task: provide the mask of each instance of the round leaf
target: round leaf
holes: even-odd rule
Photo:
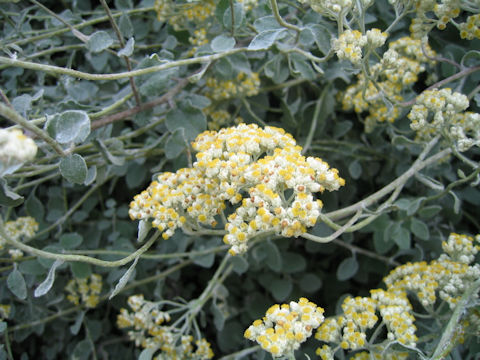
[[[211,43],[211,47],[214,52],[220,52],[227,51],[231,49],[235,46],[235,39],[231,37],[223,35],[219,35],[213,39]]]
[[[356,258],[352,257],[345,259],[342,261],[337,269],[337,278],[339,281],[343,281],[347,280],[351,278],[357,273],[359,266],[358,262],[357,262]]]
[[[307,273],[303,275],[302,276],[299,282],[299,285],[302,290],[308,293],[310,293],[314,292],[318,290],[322,287],[322,280],[316,275],[312,273]]]
[[[197,135],[206,130],[206,124],[207,126],[206,118],[202,111],[189,105],[188,105],[171,110],[166,117],[166,124],[169,131],[173,133],[176,130],[181,128],[184,129],[184,136],[187,141],[191,141],[195,139]]]
[[[353,179],[359,179],[362,173],[362,167],[359,161],[355,160],[349,165],[348,169],[350,174]]]
[[[114,42],[110,35],[105,31],[97,31],[90,36],[86,44],[88,50],[95,53],[100,52],[110,47],[113,43]]]
[[[298,254],[290,252],[286,252],[282,254],[282,258],[283,262],[282,271],[286,273],[294,273],[303,271],[306,267],[306,261],[304,257]]]
[[[85,161],[82,156],[77,154],[73,154],[63,158],[62,159],[59,165],[61,175],[68,181],[71,183],[83,184],[87,176],[87,166]]]
[[[73,249],[79,246],[83,241],[83,237],[77,233],[64,233],[60,238],[60,242],[61,246],[65,249]]]
[[[293,286],[291,281],[287,279],[274,279],[269,285],[269,290],[275,299],[275,300],[280,302],[281,301],[285,300],[290,294],[292,290]]]
[[[53,120],[54,122],[55,139],[60,143],[65,144],[73,142],[76,143],[82,143],[90,133],[91,128],[90,123],[90,119],[87,113],[83,111],[73,110],[69,110],[60,114]]]

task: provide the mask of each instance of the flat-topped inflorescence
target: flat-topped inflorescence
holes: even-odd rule
[[[191,146],[198,152],[192,168],[183,168],[174,173],[163,173],[143,192],[135,196],[130,205],[129,215],[132,219],[147,220],[152,219],[152,225],[163,232],[162,236],[166,239],[172,235],[177,228],[185,226],[195,229],[203,225],[215,227],[217,223],[217,216],[226,210],[228,202],[237,208],[232,207],[225,226],[227,233],[224,238],[224,242],[231,245],[230,253],[233,255],[247,251],[247,240],[262,232],[271,232],[288,237],[299,236],[315,224],[322,208],[322,202],[315,197],[315,193],[338,190],[346,182],[338,176],[338,171],[319,158],[301,156],[302,147],[298,146],[292,136],[282,129],[268,126],[263,129],[255,125],[241,124],[237,126],[216,131],[207,131],[199,135]]]
[[[280,357],[290,353],[299,348],[301,343],[305,341],[312,335],[312,331],[318,327],[324,319],[323,312],[325,311],[312,302],[305,298],[301,298],[296,302],[292,301],[288,304],[274,305],[268,309],[263,319],[255,320],[251,326],[245,331],[244,336],[253,341],[257,341],[263,349],[271,353],[273,357]]]

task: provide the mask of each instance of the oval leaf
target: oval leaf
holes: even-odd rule
[[[113,43],[114,42],[110,35],[105,31],[98,31],[90,35],[86,44],[87,49],[92,52],[97,53],[95,52],[100,52],[110,47]]]
[[[26,299],[27,295],[27,289],[25,281],[22,274],[17,270],[15,265],[15,269],[11,272],[7,278],[7,286],[10,291],[17,297],[22,300]]]
[[[174,159],[179,155],[186,149],[187,145],[184,135],[183,129],[177,129],[168,139],[164,147],[165,155],[167,159]]]
[[[352,257],[345,259],[342,261],[337,269],[337,278],[339,281],[343,281],[347,280],[351,278],[357,273],[359,266],[359,265],[355,257]]]
[[[74,154],[63,158],[60,162],[59,167],[61,175],[68,181],[71,183],[83,184],[85,182],[87,175],[87,166],[85,161],[82,156],[78,154]]]
[[[61,246],[65,249],[73,249],[77,247],[83,242],[83,238],[80,234],[76,233],[65,233],[59,238]]]
[[[423,222],[415,218],[412,218],[411,221],[410,228],[413,234],[419,238],[423,240],[428,240],[430,236],[428,226]]]
[[[54,119],[55,133],[55,138],[60,144],[65,144],[73,142],[76,143],[82,143],[90,133],[91,129],[91,124],[89,116],[86,112],[77,110],[69,110],[60,114]]]
[[[211,47],[214,52],[220,52],[227,51],[231,49],[235,46],[235,39],[232,37],[227,36],[223,35],[219,35],[213,39],[211,43]]]
[[[184,129],[184,136],[187,141],[193,141],[197,136],[197,135],[206,130],[206,124],[207,126],[206,118],[202,111],[189,105],[188,105],[171,110],[166,117],[166,124],[169,131],[173,133],[176,130],[181,128]]]
[[[266,30],[261,32],[253,38],[251,42],[248,47],[249,50],[261,50],[270,48],[274,43],[277,38],[281,33],[285,31],[285,29],[274,29],[270,30]]]
[[[274,279],[269,285],[269,290],[273,296],[275,300],[280,302],[281,301],[285,300],[290,294],[292,290],[293,286],[291,281],[287,279]]]

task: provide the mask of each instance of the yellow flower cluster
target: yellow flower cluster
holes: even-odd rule
[[[4,304],[0,304],[0,321],[8,318],[10,314],[11,310],[11,306],[9,305]]]
[[[209,342],[203,338],[195,341],[195,352],[193,347],[194,340],[192,336],[180,334],[173,328],[163,324],[170,321],[170,315],[166,312],[160,311],[157,303],[146,301],[142,295],[133,295],[128,298],[128,304],[133,312],[129,312],[126,308],[122,308],[117,318],[117,325],[120,329],[129,328],[134,328],[127,333],[131,340],[135,342],[136,346],[153,349],[157,351],[161,351],[161,354],[153,358],[158,360],[163,359],[180,360],[184,359],[207,360],[213,358],[214,355]]]
[[[380,289],[371,290],[371,297],[357,297],[355,298],[347,297],[342,304],[343,314],[337,317],[327,318],[324,322],[318,329],[315,337],[319,340],[338,345],[333,349],[327,345],[317,349],[317,354],[324,359],[333,359],[333,353],[339,348],[346,350],[357,350],[365,347],[366,341],[367,331],[375,326],[378,321],[377,311],[379,312],[388,330],[387,338],[391,341],[396,340],[406,345],[414,346],[417,339],[415,335],[416,328],[413,324],[414,318],[410,313],[412,308],[405,294],[392,294]]]
[[[67,299],[71,302],[76,305],[83,304],[88,308],[95,308],[99,302],[99,295],[102,289],[102,277],[97,274],[93,274],[88,278],[78,278],[72,279],[66,284],[65,290],[68,292]]]
[[[476,38],[480,39],[480,14],[470,15],[466,20],[466,22],[460,24],[459,27],[460,31],[460,35],[462,39],[472,40]]]
[[[198,152],[192,168],[181,169],[174,173],[163,173],[143,192],[135,196],[130,205],[129,216],[133,219],[153,219],[152,225],[165,233],[161,235],[166,239],[171,236],[177,227],[187,226],[197,228],[200,224],[217,225],[215,217],[223,212],[226,207],[225,200],[235,205],[241,203],[229,217],[225,227],[228,233],[224,238],[224,242],[231,245],[230,253],[233,255],[247,251],[247,240],[261,232],[274,232],[287,237],[298,236],[315,224],[323,203],[315,199],[313,193],[336,190],[346,182],[338,176],[338,171],[319,158],[301,156],[301,147],[297,146],[293,137],[282,129],[268,126],[263,129],[254,124],[241,124],[235,127],[227,128],[217,131],[206,131],[198,136],[192,146]]]
[[[444,252],[438,259],[428,263],[424,262],[409,263],[397,267],[384,279],[387,289],[374,289],[370,291],[370,297],[347,297],[342,304],[343,314],[325,319],[318,329],[315,338],[324,342],[336,345],[332,346],[325,344],[317,349],[317,354],[324,360],[333,360],[335,352],[339,349],[352,350],[359,350],[367,348],[367,333],[378,324],[380,314],[381,322],[387,328],[386,341],[378,344],[369,344],[368,351],[358,352],[353,358],[358,360],[369,359],[408,359],[408,353],[396,351],[390,348],[388,357],[383,353],[390,342],[396,341],[407,346],[415,347],[418,340],[416,334],[415,318],[413,314],[413,308],[407,295],[415,295],[421,304],[432,309],[437,300],[437,295],[453,309],[466,288],[467,288],[480,277],[480,264],[470,265],[480,248],[480,235],[474,237],[452,233],[442,245]],[[473,323],[477,323],[474,314],[469,314],[469,320],[461,326],[467,327]],[[464,330],[459,330],[459,340]]]
[[[258,94],[261,82],[258,73],[252,72],[248,74],[241,71],[234,80],[218,80],[214,77],[210,77],[206,79],[206,87],[207,87],[205,95],[211,99],[218,101],[246,96],[247,97]]]
[[[473,282],[480,277],[480,264],[469,265],[474,260],[474,256],[480,248],[475,242],[480,243],[480,235],[477,235],[475,239],[470,236],[456,234],[452,233],[449,237],[447,241],[442,243],[442,247],[446,253],[430,263],[422,262],[410,263],[400,266],[393,270],[384,280],[387,286],[388,291],[396,293],[401,292],[410,292],[415,294],[422,305],[426,307],[432,307],[435,303],[437,299],[437,292],[441,299],[447,302],[451,308],[454,308],[464,290]]]
[[[182,29],[187,21],[193,21],[196,23],[202,23],[210,20],[214,15],[216,7],[214,0],[206,0],[182,3],[178,4],[169,0],[155,0],[154,9],[156,11],[158,20],[164,22],[168,22],[177,31]]]
[[[38,224],[34,218],[28,216],[26,217],[20,217],[13,221],[9,221],[4,224],[4,228],[7,235],[12,239],[18,241],[22,238],[29,238],[33,236],[38,229]],[[23,256],[23,252],[18,249],[9,249],[9,253],[13,259],[21,258]],[[0,251],[5,247],[5,241],[0,237]]]
[[[364,351],[357,353],[349,359],[353,360],[405,360],[409,358],[409,353],[405,352],[397,351],[389,348],[389,352],[385,353],[381,352],[371,352],[371,353]]]
[[[383,55],[381,62],[371,66],[371,72],[375,79],[375,83],[368,79],[361,72],[357,77],[357,83],[348,87],[344,92],[339,94],[339,99],[342,103],[343,109],[348,111],[353,109],[356,113],[360,114],[365,111],[369,112],[365,119],[365,131],[370,132],[378,122],[393,122],[400,115],[400,108],[393,104],[391,108],[388,108],[384,100],[385,96],[392,101],[397,102],[403,101],[402,93],[406,87],[414,84],[418,79],[418,75],[426,69],[425,66],[429,61],[427,57],[423,54],[420,40],[416,40],[409,37],[404,37],[389,43],[389,48]],[[427,45],[425,50],[429,56],[435,56],[434,51]]]
[[[333,47],[339,59],[346,59],[357,65],[362,61],[362,49],[367,46],[370,49],[374,49],[382,46],[385,42],[388,35],[389,34],[381,32],[381,30],[374,28],[375,29],[368,30],[364,36],[359,30],[346,30],[338,38],[333,41]]]
[[[243,118],[239,116],[234,118],[228,111],[221,109],[217,109],[212,106],[203,109],[204,114],[209,117],[207,124],[209,130],[217,131],[224,127],[228,126],[233,124],[238,125],[243,122]]]
[[[247,11],[251,10],[254,8],[258,6],[258,0],[237,0],[238,2],[238,3],[242,4],[242,5],[246,12]]]
[[[471,112],[463,112],[469,105],[468,98],[464,95],[447,88],[445,89],[439,89],[427,90],[418,96],[415,103],[407,117],[411,120],[410,127],[417,132],[417,137],[422,140],[427,140],[437,135],[441,134],[451,141],[456,143],[460,152],[468,150],[472,146],[480,144],[480,114]]]
[[[460,0],[416,0],[415,3],[416,16],[413,20],[410,29],[413,37],[419,39],[426,35],[432,28],[436,27],[441,30],[445,29],[447,24],[454,18],[458,17],[461,11],[460,6]]]
[[[17,129],[10,130],[0,129],[0,176],[11,174],[22,166],[26,162],[35,158],[37,150],[37,146],[33,140],[25,136],[21,130]]]
[[[322,15],[325,15],[333,19],[337,19],[340,13],[347,14],[348,10],[352,9],[354,5],[354,1],[350,0],[297,0],[301,3],[307,4],[316,12]]]
[[[255,320],[251,326],[245,331],[244,336],[253,341],[257,341],[263,349],[271,353],[273,357],[280,357],[288,354],[292,354],[306,339],[312,335],[312,331],[318,327],[324,319],[323,314],[324,310],[305,298],[301,298],[296,302],[292,301],[288,304],[274,305],[268,309],[263,319]]]

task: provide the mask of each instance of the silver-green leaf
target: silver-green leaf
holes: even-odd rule
[[[60,162],[59,167],[61,175],[68,181],[71,183],[82,184],[84,183],[87,176],[87,166],[85,161],[82,156],[78,154],[74,154],[63,158]]]
[[[114,42],[110,35],[105,31],[98,31],[90,35],[86,44],[87,49],[90,51],[95,53],[100,52],[110,47]]]

